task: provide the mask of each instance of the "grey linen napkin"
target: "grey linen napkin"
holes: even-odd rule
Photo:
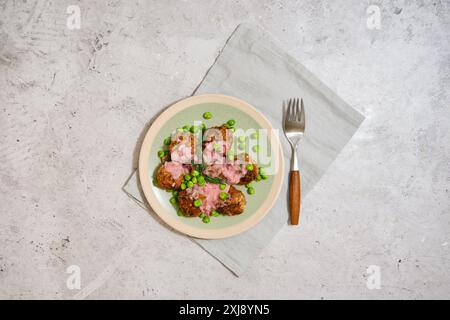
[[[303,198],[307,195],[355,132],[364,119],[362,115],[348,105],[312,74],[301,64],[278,47],[270,36],[258,27],[240,25],[231,36],[214,64],[209,70],[194,94],[220,93],[238,97],[250,103],[262,112],[279,132],[286,161],[285,179],[281,194],[273,208],[260,223],[247,232],[227,239],[213,240],[192,239],[229,269],[237,276],[241,275],[267,245],[278,231],[288,222],[288,206],[287,197],[290,149],[282,133],[282,118],[281,105],[284,98],[301,96],[304,100],[306,113],[306,132],[300,147],[300,156]],[[124,187],[125,191],[146,209],[136,173],[134,173]]]

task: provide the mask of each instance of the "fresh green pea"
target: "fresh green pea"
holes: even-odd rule
[[[256,145],[252,147],[252,150],[255,152],[259,152],[260,147],[258,146],[260,145]]]
[[[258,174],[256,178],[257,181],[260,181],[262,178],[260,174]]]
[[[197,133],[199,129],[197,126],[191,126],[190,131],[192,133]]]
[[[180,187],[182,189],[180,190],[185,190],[187,187],[185,183],[181,183]]]
[[[180,209],[177,210],[177,215],[180,216],[184,216],[183,211]]]
[[[252,164],[247,164],[246,169],[249,171],[253,171],[254,167]]]
[[[194,183],[192,181],[188,181],[186,185],[187,185],[188,188],[190,188],[194,186]]]
[[[251,134],[251,138],[254,139],[258,139],[259,137],[259,136],[258,132],[255,132]]]
[[[265,180],[268,178],[267,175],[263,174],[260,174],[262,179]]]
[[[178,191],[177,190],[173,190],[172,193],[173,196],[176,197],[178,196]]]
[[[252,186],[250,182],[249,184],[245,185],[246,188],[251,188]]]
[[[216,211],[214,211],[210,214],[215,217],[220,216],[220,213]]]
[[[211,119],[212,117],[212,113],[210,112],[207,112],[203,113],[203,118],[206,119]]]
[[[164,139],[164,145],[168,146],[169,145],[171,144],[171,137],[168,137]]]
[[[188,132],[190,131],[190,126],[186,125],[183,126],[183,131]]]
[[[170,155],[170,151],[169,150],[165,150],[164,153],[166,156]]]
[[[183,132],[184,131],[183,128],[177,128],[177,132]]]
[[[231,127],[233,127],[235,125],[236,121],[232,119],[231,119],[227,121],[227,124]]]
[[[204,216],[202,220],[204,224],[205,222],[206,224],[210,222],[210,217],[209,216],[205,216],[205,218]]]
[[[244,144],[246,143],[240,143],[239,142],[238,147],[240,150],[245,150],[246,145]]]
[[[203,122],[201,125],[201,129],[204,130],[206,130],[206,126]]]
[[[162,150],[159,150],[158,152],[158,156],[159,158],[163,158],[165,154],[166,153]]]
[[[195,170],[193,170],[191,174],[193,174],[191,175],[195,177],[199,176],[199,171]]]
[[[248,189],[247,187],[247,193],[251,195],[255,193],[255,189],[253,187],[249,187]]]
[[[170,203],[175,204],[177,203],[177,199],[175,197],[171,197],[170,199]]]
[[[185,175],[184,176],[184,180],[186,181],[190,181],[191,179],[191,175],[187,174]]]
[[[226,184],[220,184],[219,187],[221,190],[225,190],[226,186]]]
[[[220,192],[219,197],[220,199],[225,200],[228,198],[228,194],[225,192]]]
[[[259,169],[259,172],[261,175],[265,173],[263,168],[261,166]]]
[[[205,217],[205,215],[202,211],[199,216],[201,218]]]
[[[238,141],[242,143],[243,142],[245,142],[246,138],[245,136],[239,136]]]
[[[193,204],[194,204],[195,207],[200,207],[202,203],[203,202],[199,199],[196,199]]]
[[[196,177],[192,177],[191,181],[192,181],[193,184],[196,184],[198,181]]]

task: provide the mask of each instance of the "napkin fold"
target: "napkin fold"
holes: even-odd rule
[[[213,65],[193,94],[220,93],[237,97],[250,103],[262,112],[282,135],[282,101],[291,97],[302,97],[305,105],[306,121],[306,131],[300,146],[300,167],[302,178],[302,198],[307,195],[355,132],[364,119],[360,113],[348,105],[302,65],[279,47],[270,35],[258,26],[238,25]],[[217,259],[237,276],[241,275],[267,245],[275,235],[289,220],[287,196],[288,188],[289,161],[286,161],[285,179],[280,196],[272,209],[261,222],[251,229],[239,235],[230,238],[215,240],[191,239]],[[124,191],[146,210],[145,199],[140,189],[137,173],[135,171],[124,186]],[[280,136],[285,160],[290,158],[290,148],[284,136]]]

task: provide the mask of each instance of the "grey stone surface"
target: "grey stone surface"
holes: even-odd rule
[[[379,1],[381,29],[369,30],[366,25],[368,1],[99,1],[0,1],[0,298],[435,298],[450,298],[450,98],[450,5],[448,1]],[[284,227],[245,275],[237,279],[195,244],[165,228],[162,223],[134,204],[120,189],[136,162],[136,147],[147,123],[163,106],[192,93],[229,35],[240,22],[259,23],[277,37],[284,48],[333,89],[336,93],[366,116],[365,122],[319,183],[303,202],[302,225],[298,228]],[[70,30],[66,27],[67,5],[78,4],[81,10],[81,30]],[[81,266],[82,290],[68,290],[66,268],[71,265]],[[369,290],[366,285],[369,265],[378,265],[381,271],[381,289]]]

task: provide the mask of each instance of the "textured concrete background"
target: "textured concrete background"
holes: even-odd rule
[[[259,1],[75,1],[0,1],[0,298],[358,298],[450,298],[450,3],[446,1]],[[344,99],[367,117],[361,128],[318,185],[304,201],[301,228],[284,227],[244,277],[237,278],[191,241],[172,232],[139,207],[122,192],[121,187],[135,165],[137,145],[147,122],[164,106],[192,92],[235,27],[242,22],[259,23],[280,40],[285,49],[309,68]],[[367,7],[375,3],[381,10],[381,29],[372,31],[366,27]],[[75,4],[81,8],[81,30],[68,30],[66,7]],[[68,290],[66,268],[77,264],[81,269],[81,290]],[[370,264],[381,267],[381,290],[369,290],[366,285]]]

